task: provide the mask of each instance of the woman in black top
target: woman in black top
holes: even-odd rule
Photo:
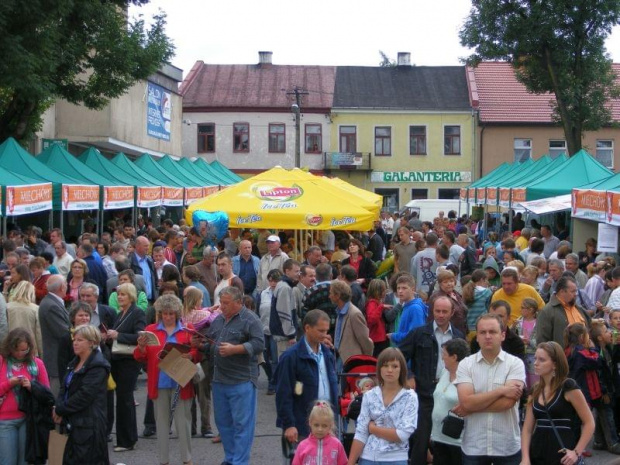
[[[536,352],[534,365],[536,374],[540,376],[540,381],[534,387],[528,402],[525,420],[522,431],[522,465],[572,465],[576,463],[588,444],[594,432],[594,420],[585,398],[575,381],[567,377],[569,372],[567,359],[561,346],[554,341],[539,344]],[[577,417],[581,420],[582,426],[580,438],[576,437],[571,426]],[[557,452],[562,448],[552,427],[552,421],[566,451]]]
[[[114,353],[114,346],[112,346],[112,376],[116,383],[116,428],[117,444],[114,449],[115,452],[121,452],[133,449],[138,438],[134,391],[139,371],[140,365],[134,358],[132,353],[124,354]],[[119,285],[117,289],[118,301],[121,312],[114,325],[107,333],[107,339],[111,344],[115,340],[122,344],[137,345],[138,332],[143,331],[146,325],[145,313],[136,306],[137,294],[135,286],[129,283]]]

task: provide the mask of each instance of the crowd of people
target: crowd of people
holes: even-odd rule
[[[526,225],[519,213],[502,226],[442,212],[433,222],[385,213],[368,232],[318,231],[296,243],[292,231],[231,230],[219,244],[207,243],[205,225],[192,227],[166,219],[159,228],[140,218],[137,229],[121,219],[111,222],[100,237],[89,231],[67,241],[60,229],[12,228],[3,239],[0,272],[0,464],[45,463],[47,434],[55,428],[68,437],[63,463],[108,465],[108,442],[118,454],[136,448],[140,436],[156,436],[159,464],[170,463],[169,431],[174,423],[182,463],[192,464],[192,438],[202,437],[223,445],[226,465],[250,464],[259,395],[272,396],[288,453],[294,464],[519,464],[572,465],[590,454],[591,447],[620,455],[620,269],[614,255],[597,253],[596,241],[589,238],[583,251],[573,251],[565,226]],[[174,350],[197,367],[194,379],[181,386],[160,364]],[[360,356],[376,361],[376,370],[353,384],[358,387],[345,394],[347,360]],[[143,420],[136,417],[135,389],[140,372],[146,372],[148,399]],[[257,380],[264,373],[268,381],[266,392],[258,393]]]

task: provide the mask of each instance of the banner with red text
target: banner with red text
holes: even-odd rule
[[[607,215],[606,222],[616,226],[620,225],[620,192],[606,191],[607,201]]]
[[[162,204],[165,206],[183,206],[184,196],[184,188],[162,187]]]
[[[203,197],[205,197],[219,191],[224,189],[225,187],[226,186],[219,187],[221,186],[210,186],[206,187],[202,187],[202,193]]]
[[[100,193],[100,187],[95,185],[74,185],[62,184],[62,211],[71,211],[95,209],[99,209]]]
[[[108,210],[126,208],[134,206],[134,187],[130,186],[104,186],[104,209]]]
[[[484,205],[486,202],[486,188],[482,187],[484,188],[476,188],[476,203],[479,204]]]
[[[158,186],[153,187],[138,187],[138,191],[137,206],[140,208],[149,208],[162,205],[162,189]]]
[[[572,189],[572,217],[585,218],[604,222],[607,210],[607,197],[605,191],[601,191],[582,189]]]
[[[497,196],[498,192],[498,188],[495,187],[491,187],[486,189],[486,204],[490,206],[497,206],[498,204],[498,200]]]
[[[467,195],[468,189],[466,188],[460,188],[459,193],[459,200],[463,202],[467,202],[468,198]]]
[[[186,187],[185,190],[184,205],[188,205],[194,201],[202,198],[203,196],[203,188],[201,187]]]
[[[29,214],[52,209],[52,183],[20,186],[6,186],[6,216],[15,216]]]

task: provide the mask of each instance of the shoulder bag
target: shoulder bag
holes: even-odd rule
[[[450,410],[446,416],[442,421],[442,434],[455,439],[459,439],[461,435],[464,428],[464,419],[456,414],[451,410]]]
[[[137,345],[133,345],[121,343],[115,338],[112,345],[111,353],[117,355],[133,355],[134,351],[137,347]],[[127,319],[128,315],[127,314],[117,327],[116,330],[118,333],[118,330]]]
[[[544,394],[544,390],[542,394],[544,405],[544,410],[550,423],[555,436],[560,446],[561,450],[565,453],[569,450],[565,446],[550,414],[547,407],[547,403]],[[574,465],[586,465],[585,458],[581,455],[579,455],[577,461]],[[561,396],[563,393],[563,389],[560,394]]]

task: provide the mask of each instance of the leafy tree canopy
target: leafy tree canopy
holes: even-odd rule
[[[471,12],[460,32],[461,44],[476,50],[467,60],[474,66],[482,60],[504,60],[510,62],[514,68],[518,79],[533,93],[551,92],[555,95],[554,118],[563,127],[570,155],[582,149],[582,135],[584,131],[593,131],[612,123],[609,99],[620,94],[611,60],[607,54],[604,43],[611,30],[620,21],[620,0],[472,0]]]
[[[128,4],[146,4],[150,0],[1,0],[0,5],[0,141],[10,136],[27,142],[40,127],[42,114],[58,98],[93,109],[102,109],[111,99],[121,96],[138,80],[145,79],[174,55],[174,47],[165,34],[165,14],[156,15],[148,28],[143,18],[130,22],[126,21]]]

